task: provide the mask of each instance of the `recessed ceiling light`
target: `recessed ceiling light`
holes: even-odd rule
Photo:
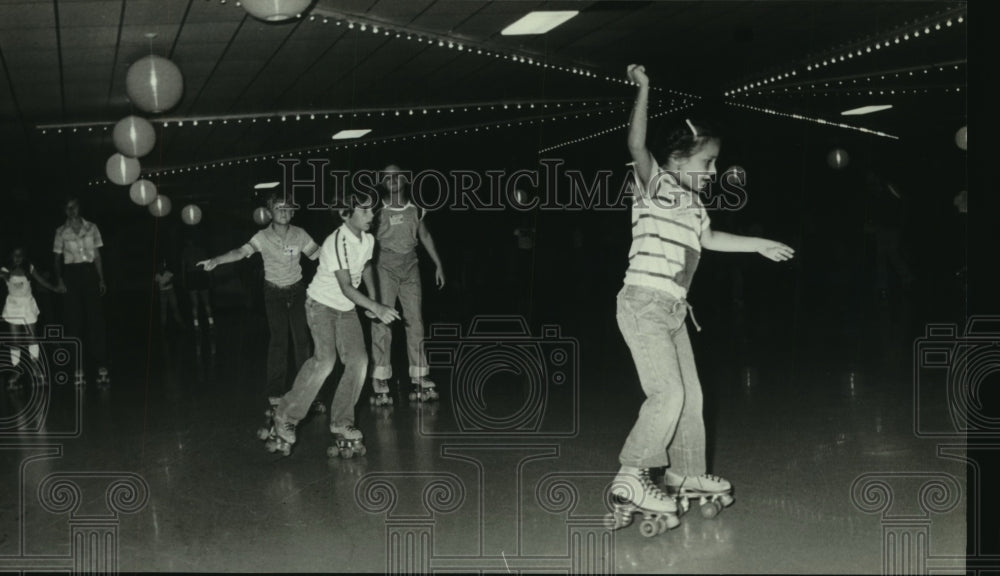
[[[892,105],[870,105],[841,112],[841,115],[861,115],[868,114],[892,108]]]
[[[280,182],[276,181],[272,182],[265,182],[257,184],[253,188],[257,190],[274,188],[280,185]]]
[[[580,12],[578,11],[532,11],[501,31],[501,35],[521,35],[544,34],[574,17]]]
[[[349,139],[358,138],[367,134],[372,131],[369,129],[355,129],[353,130],[342,130],[332,136],[332,139]]]

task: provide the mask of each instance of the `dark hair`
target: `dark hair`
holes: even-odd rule
[[[707,122],[690,117],[677,119],[673,122],[659,128],[650,148],[657,162],[666,163],[672,155],[677,154],[682,157],[689,157],[697,152],[708,141],[721,139],[720,132],[717,127]],[[697,133],[697,138],[688,123],[689,121]]]
[[[352,216],[356,208],[374,208],[377,204],[377,198],[373,198],[371,194],[367,194],[356,191],[348,191],[341,197],[336,200],[332,207],[335,212],[339,214],[341,218],[346,219]]]

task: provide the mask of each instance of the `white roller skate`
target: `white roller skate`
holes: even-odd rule
[[[265,446],[268,452],[280,451],[285,457],[290,454],[292,445],[296,442],[296,425],[288,420],[276,410]]]
[[[605,526],[613,531],[631,525],[634,513],[640,513],[644,519],[639,523],[640,533],[645,537],[651,537],[678,526],[677,505],[650,477],[649,469],[622,466],[612,485],[613,511],[605,516]]]
[[[698,499],[701,513],[704,518],[713,518],[719,514],[723,508],[730,506],[734,501],[732,494],[732,486],[730,482],[718,476],[710,474],[703,474],[699,476],[682,476],[667,470],[664,479],[667,492],[678,500],[682,513],[686,513],[690,507],[690,500]]]
[[[374,394],[370,397],[370,402],[372,406],[393,406],[393,399],[390,393],[390,389],[387,380],[377,379],[373,379],[373,390]]]
[[[409,395],[410,401],[428,402],[439,399],[435,383],[425,377],[415,378],[411,381],[413,388]]]
[[[268,409],[264,412],[266,419],[264,426],[258,429],[257,433],[259,440],[266,440],[270,438],[274,415],[280,402],[280,398],[270,397],[268,400]]]
[[[339,455],[341,458],[348,459],[352,458],[356,454],[362,456],[366,455],[366,448],[363,443],[363,435],[361,431],[353,425],[337,427],[331,426],[330,430],[333,435],[334,444],[329,447],[327,452],[328,457],[332,458]]]
[[[98,375],[96,381],[97,386],[101,389],[106,389],[110,387],[111,381],[109,373],[107,368],[102,367],[98,369]]]

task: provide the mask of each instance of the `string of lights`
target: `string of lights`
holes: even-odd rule
[[[736,107],[772,115],[804,121],[861,132],[891,139],[899,140],[898,136],[875,130],[846,124],[838,122],[834,122],[819,118],[815,118],[793,113],[786,113],[770,109],[737,102],[728,102],[726,103]]]
[[[629,98],[619,98],[544,100],[514,100],[444,104],[438,105],[392,107],[285,111],[251,114],[150,118],[149,122],[167,127],[194,127],[203,125],[281,122],[307,120],[311,121],[332,119],[394,117],[436,114],[452,114],[504,110],[540,109],[599,105],[605,102],[609,105],[632,100]],[[35,127],[43,134],[55,134],[85,132],[92,132],[96,129],[107,131],[115,125],[117,121],[102,121],[89,123],[42,124]]]
[[[209,162],[151,170],[143,174],[143,178],[181,174],[205,170],[251,164],[251,163],[295,157],[304,154],[315,154],[348,149],[353,149],[393,142],[422,141],[430,138],[487,132],[494,129],[520,127],[579,118],[601,117],[605,114],[617,113],[631,108],[631,102],[592,109],[515,118],[507,120],[487,122],[380,137],[315,147],[306,147],[288,150],[221,159]],[[88,182],[89,186],[108,184],[108,179],[99,179]]]
[[[771,88],[753,91],[736,92],[732,91],[723,94],[728,97],[744,97],[763,94],[774,94],[780,92],[791,93],[805,88],[821,90],[825,88],[844,86],[846,81],[849,85],[858,85],[859,81],[869,83],[873,81],[897,80],[911,78],[920,78],[933,72],[948,73],[959,70],[961,66],[966,64],[966,60],[957,60],[927,65],[915,66],[895,69],[872,73],[866,73],[791,83],[784,83]]]
[[[765,75],[758,80],[749,82],[726,92],[726,96],[748,91],[775,83],[793,76],[798,76],[799,72],[807,73],[824,69],[842,62],[850,61],[898,45],[907,43],[911,38],[916,39],[966,23],[966,10],[964,6],[943,11],[894,28],[890,31],[823,51],[818,55],[791,66],[791,70],[773,75]]]
[[[878,96],[901,95],[913,95],[941,93],[948,94],[961,94],[965,89],[965,85],[952,85],[948,86],[932,86],[912,87],[908,86],[888,87],[883,87],[875,89],[837,88],[812,89],[789,91],[781,91],[773,90],[763,95],[778,97],[793,97],[800,98],[804,96],[815,97],[840,96]]]
[[[635,85],[630,81],[618,75],[613,76],[592,71],[583,66],[554,63],[539,55],[528,55],[509,50],[499,49],[486,43],[418,30],[393,23],[387,23],[369,18],[336,11],[323,6],[314,6],[304,21],[342,26],[348,30],[416,42],[477,56],[493,57],[505,61],[568,73],[588,78],[599,79],[616,84]],[[651,90],[669,92],[687,98],[699,99],[699,96],[681,91],[652,86]],[[242,4],[238,1],[233,4],[239,8]],[[226,0],[220,0],[221,4],[227,4]]]
[[[582,142],[616,132],[622,129],[627,128],[629,124],[625,123],[616,125],[600,131],[581,137],[570,140],[551,146],[540,149],[537,153],[541,154],[563,147]],[[672,108],[656,113],[650,115],[649,118],[657,118],[692,107],[695,104],[686,104],[676,108]]]

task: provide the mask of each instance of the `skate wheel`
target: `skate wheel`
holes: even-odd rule
[[[352,458],[353,454],[353,451],[349,448],[340,448],[339,453],[341,458],[348,459]]]
[[[335,446],[330,446],[327,450],[327,454],[328,458],[334,458],[338,455],[339,451],[337,447]]]
[[[283,445],[280,450],[283,456],[287,456],[286,457],[290,455],[291,446],[289,445]]]
[[[417,400],[418,396],[416,393],[411,392],[409,395],[409,399],[411,402]]]
[[[658,534],[661,534],[667,531],[670,527],[668,516],[662,515],[656,518]]]
[[[365,455],[367,451],[365,446],[360,446],[357,450],[357,454],[361,456]]]
[[[722,508],[722,504],[718,502],[714,501],[709,502],[704,504],[700,507],[701,514],[704,518],[709,519],[715,518],[718,515]]]
[[[277,449],[277,446],[272,442],[268,442],[265,446],[266,450],[270,453],[274,453]]]
[[[733,496],[729,494],[724,494],[719,497],[718,501],[722,504],[723,507],[727,507],[733,504],[734,500]]]
[[[641,535],[648,538],[653,536],[658,533],[658,526],[656,521],[651,519],[644,519],[640,524],[640,531]]]
[[[260,440],[266,440],[269,438],[270,434],[269,430],[265,428],[261,428],[257,431],[257,435]]]
[[[373,395],[369,400],[371,405],[374,406],[376,405],[376,399]]]

